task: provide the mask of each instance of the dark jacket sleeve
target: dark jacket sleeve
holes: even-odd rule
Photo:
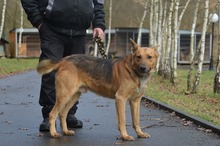
[[[37,28],[42,22],[43,24],[43,19],[40,13],[40,11],[38,5],[38,1],[36,0],[21,0],[21,3],[27,15],[28,19],[31,23],[33,26]]]
[[[104,5],[104,0],[93,0],[94,6],[94,18],[92,22],[93,28],[100,28],[104,31],[106,27],[105,24],[105,20]]]

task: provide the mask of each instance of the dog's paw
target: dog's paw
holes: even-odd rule
[[[138,136],[138,138],[150,138],[151,136],[147,133],[139,133]]]
[[[126,135],[128,136],[122,136],[122,140],[125,141],[134,141],[134,138],[132,136]]]
[[[51,137],[56,138],[60,138],[62,135],[59,133],[51,133]]]
[[[69,130],[65,132],[64,131],[65,135],[70,136],[74,135],[76,133],[72,130]]]

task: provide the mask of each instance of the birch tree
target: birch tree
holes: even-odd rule
[[[21,46],[22,37],[23,29],[23,8],[20,2],[20,14],[21,12],[20,20],[20,24],[19,35],[18,48],[18,55],[17,53],[18,57],[20,56]]]
[[[137,44],[140,45],[141,45],[142,31],[143,24],[147,13],[147,8],[148,0],[145,0],[144,11],[140,24],[138,32]]]
[[[3,4],[2,13],[1,21],[0,32],[0,40],[2,37],[3,31],[5,19],[5,15],[6,9],[7,0],[3,0]]]
[[[167,12],[167,8],[169,4],[170,1],[166,0],[164,5],[162,19],[163,17],[161,27],[162,30],[161,31],[162,35],[159,35],[162,37],[161,44],[162,46],[159,47],[161,48],[160,53],[158,60],[159,59],[158,63],[159,61],[158,67],[159,65],[158,70],[158,74],[160,75],[164,75],[165,67],[164,68],[165,64],[164,59],[165,58],[165,54],[167,39],[167,16],[168,18]],[[161,4],[162,6],[162,1]]]
[[[194,44],[195,40],[194,41],[195,35],[195,30],[197,22],[198,13],[199,3],[200,5],[200,0],[197,0],[197,3],[196,4],[193,19],[194,17],[192,24],[191,32],[190,47],[190,68],[188,72],[187,79],[187,92],[189,92],[191,90],[192,86],[191,87],[192,81],[191,82],[192,78],[191,80],[192,77],[192,70],[194,69],[195,61],[193,61],[195,54]]]
[[[112,16],[112,0],[108,1],[110,2],[109,11],[109,21],[108,34],[108,41],[106,49],[106,53],[108,56],[110,46],[111,38],[111,30]]]
[[[150,34],[149,32],[150,38],[150,45],[154,44],[153,43],[154,36],[153,35],[153,25],[154,11],[154,0],[151,0],[150,13]]]
[[[177,50],[178,44],[177,46],[178,32],[178,14],[179,4],[179,0],[175,0],[174,3],[173,13],[172,18],[172,52],[171,50],[172,54],[171,69],[171,84],[172,82],[174,86],[176,84],[177,76],[177,71],[176,73],[177,67]]]
[[[214,89],[214,93],[220,94],[220,22],[218,22],[218,55],[217,59],[216,72],[214,79],[214,87],[213,85]],[[218,0],[218,14],[220,17],[220,8],[219,3],[220,5],[220,0]]]
[[[172,16],[173,10],[174,0],[170,0],[170,6],[168,15],[167,26],[167,31],[166,35],[167,33],[166,38],[167,36],[166,42],[166,46],[164,62],[164,72],[163,72],[165,79],[170,79],[170,60],[171,62],[170,58],[171,42],[171,32],[172,20]]]
[[[204,59],[205,43],[205,39],[207,28],[208,21],[209,7],[209,0],[205,0],[205,6],[204,8],[205,10],[203,24],[202,32],[201,41],[201,47],[199,53],[200,51],[198,62],[198,67],[197,72],[194,79],[192,91],[191,93],[196,93],[197,91],[198,85],[199,87],[200,80],[202,69]]]
[[[162,42],[162,25],[163,11],[163,4],[161,0],[159,2],[159,14],[158,29],[158,38],[157,43],[159,46],[158,47],[158,51],[159,55],[157,64],[156,68],[156,72],[158,72],[159,68],[160,59],[161,55],[161,51],[162,45],[161,46]]]
[[[178,0],[174,0],[174,8],[172,20],[172,47],[171,45],[172,49],[171,54],[172,54],[171,61],[171,80],[170,80],[173,85],[175,85],[177,81],[177,56],[178,44],[177,39],[178,41],[178,33],[182,20],[182,18],[185,12],[187,7],[188,7],[190,0],[187,0],[187,1],[183,8],[181,14],[180,12],[180,16],[178,16],[179,10],[179,5],[180,1]]]
[[[157,41],[158,33],[157,28],[158,30],[158,25],[159,9],[159,0],[151,0],[151,6],[150,21],[151,19],[150,26],[150,46],[152,46],[157,45]]]
[[[179,30],[182,20],[182,18],[185,12],[187,7],[188,7],[190,0],[187,0],[186,4],[185,4],[183,9],[182,12],[181,12],[179,17],[177,29]]]

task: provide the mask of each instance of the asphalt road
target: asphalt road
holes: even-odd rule
[[[83,95],[80,99],[79,109],[78,110],[76,116],[83,121],[84,125],[83,129],[75,129],[75,136],[64,136],[59,139],[54,139],[49,136],[49,133],[42,133],[38,131],[42,119],[41,114],[41,108],[38,104],[40,77],[35,71],[31,71],[19,74],[0,79],[0,146],[61,146],[104,146],[115,145],[138,146],[220,146],[220,138],[218,135],[199,127],[188,121],[188,122],[166,111],[160,109],[148,103],[142,102],[141,109],[141,126],[143,127],[143,131],[150,134],[152,138],[146,139],[138,139],[131,125],[131,119],[129,107],[127,105],[127,128],[129,134],[135,137],[135,141],[127,142],[121,141],[117,127],[115,107],[114,100],[103,98],[96,95],[90,92]],[[57,121],[57,128],[60,133],[59,121]]]

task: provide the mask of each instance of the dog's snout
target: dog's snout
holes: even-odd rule
[[[147,71],[146,70],[146,67],[140,66],[140,70],[143,72]]]
[[[145,63],[141,63],[139,67],[140,71],[143,72],[148,72],[148,68],[147,68]]]

